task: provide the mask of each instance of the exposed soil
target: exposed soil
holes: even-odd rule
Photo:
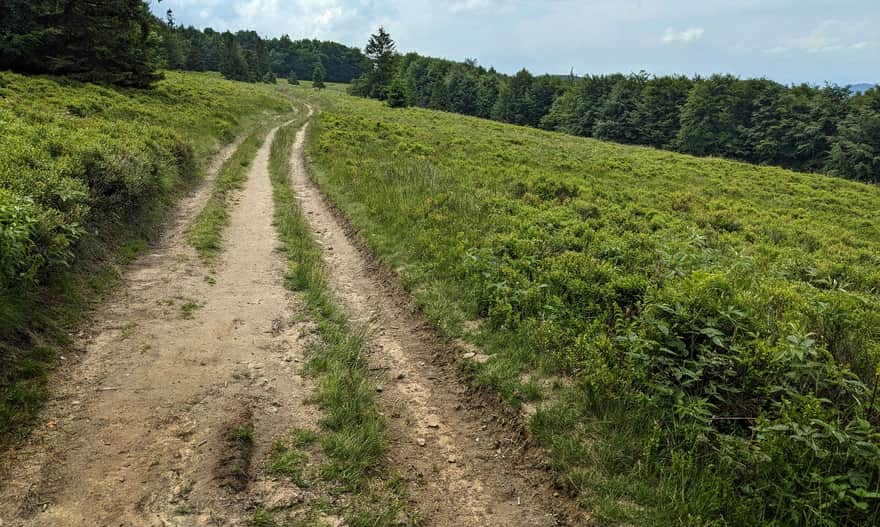
[[[225,233],[223,258],[213,268],[204,266],[184,240],[185,229],[209,197],[214,174],[237,145],[225,149],[212,164],[207,181],[181,204],[162,240],[126,271],[124,288],[94,314],[92,325],[76,338],[81,353],[54,377],[53,397],[28,441],[6,454],[0,486],[0,526],[162,526],[247,525],[256,506],[290,506],[311,498],[290,483],[267,476],[264,467],[273,441],[292,428],[316,428],[320,411],[306,403],[313,389],[298,373],[309,336],[291,323],[298,301],[284,288],[285,263],[272,222],[273,206],[267,159],[274,129],[260,148]],[[537,452],[530,448],[515,413],[468,385],[455,361],[462,351],[439,339],[391,274],[376,263],[351,227],[338,216],[306,174],[303,156],[304,129],[298,134],[292,157],[292,182],[326,256],[332,289],[355,322],[369,330],[369,361],[380,389],[378,399],[389,425],[391,445],[387,462],[409,482],[412,499],[432,526],[544,526],[569,524],[575,516],[569,503],[556,495]]]
[[[272,441],[292,427],[314,426],[317,410],[303,403],[312,390],[297,372],[303,357],[297,329],[289,326],[291,298],[284,287],[285,259],[276,249],[278,242],[272,222],[273,204],[267,162],[273,131],[259,150],[224,237],[224,254],[214,270],[203,266],[184,240],[184,231],[210,195],[213,177],[237,145],[226,148],[212,163],[207,181],[192,195],[183,200],[164,238],[125,272],[124,287],[94,315],[91,325],[76,340],[82,356],[66,358],[75,364],[60,371],[53,383],[53,397],[28,441],[8,454],[0,495],[0,525],[55,526],[246,525],[256,503],[279,501],[278,496],[296,496],[286,483],[269,479],[261,471]]]
[[[439,339],[396,280],[375,261],[350,225],[339,215],[308,176],[302,153],[303,130],[298,138],[291,162],[293,185],[321,246],[330,274],[330,286],[356,323],[368,329],[370,347],[368,360],[380,386],[379,401],[388,420],[392,444],[388,463],[410,482],[410,492],[431,526],[542,526],[570,524],[575,516],[571,504],[556,495],[537,452],[531,451],[514,415],[487,395],[471,389],[450,354],[462,352]]]

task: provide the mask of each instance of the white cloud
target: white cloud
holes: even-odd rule
[[[692,27],[679,31],[676,30],[670,27],[664,33],[661,37],[661,43],[668,44],[678,42],[689,43],[701,39],[705,32],[703,27]]]
[[[477,11],[496,7],[494,0],[457,0],[450,5],[450,10],[454,13]]]
[[[841,27],[839,22],[832,21],[826,21],[821,24],[809,34],[796,39],[796,44],[798,48],[809,53],[822,53],[826,52],[837,51],[843,48],[842,41],[844,40],[839,35]]]
[[[811,31],[803,36],[790,39],[773,47],[763,50],[769,54],[786,53],[792,51],[798,51],[810,54],[822,54],[840,52],[849,50],[855,51],[864,49],[872,45],[872,41],[861,39],[867,35],[862,23],[845,22],[837,20],[827,20],[822,22]]]

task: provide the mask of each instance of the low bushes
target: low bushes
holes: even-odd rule
[[[863,525],[880,522],[880,447],[876,373],[880,349],[880,292],[876,270],[880,262],[880,189],[834,178],[598,142],[422,110],[392,110],[371,101],[327,97],[308,146],[319,182],[386,261],[399,270],[424,310],[449,336],[469,338],[492,354],[492,360],[476,368],[480,378],[516,404],[533,400],[539,407],[530,427],[548,449],[560,484],[571,491],[603,523],[662,525]]]
[[[149,236],[167,206],[179,191],[199,176],[203,160],[220,146],[256,123],[291,109],[286,93],[278,87],[246,85],[222,80],[216,75],[171,73],[152,90],[111,88],[46,77],[30,77],[0,71],[0,397],[5,415],[17,415],[14,421],[0,418],[0,436],[17,428],[32,412],[4,410],[16,401],[19,364],[27,359],[34,343],[43,339],[49,330],[76,318],[84,303],[112,280],[106,272],[116,261],[133,256],[127,248],[143,246],[131,240]]]

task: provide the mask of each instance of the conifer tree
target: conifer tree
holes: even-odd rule
[[[159,39],[156,29],[160,23],[150,12],[147,3],[142,0],[5,0],[2,7],[3,14],[0,18],[0,68],[32,73],[46,73],[64,75],[87,81],[104,82],[127,86],[146,87],[161,77],[157,74]]]
[[[313,80],[313,87],[320,90],[325,88],[324,78],[325,80],[326,71],[322,63],[318,62],[314,68],[312,82]]]
[[[369,96],[382,100],[386,98],[388,88],[391,82],[393,75],[396,44],[383,27],[379,27],[377,34],[372,34],[364,52],[371,63],[371,69],[367,76],[367,87]]]

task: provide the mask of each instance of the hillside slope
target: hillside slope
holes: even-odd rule
[[[32,417],[45,395],[45,367],[53,358],[52,345],[98,293],[115,280],[114,266],[129,260],[142,250],[173,199],[200,176],[205,160],[222,145],[274,115],[291,111],[288,97],[280,86],[248,85],[225,81],[213,74],[171,73],[152,90],[118,89],[44,77],[28,77],[0,71],[0,439],[17,430]]]
[[[426,313],[451,338],[463,338],[480,346],[490,359],[472,364],[478,378],[524,408],[535,437],[549,450],[559,481],[604,523],[715,525],[796,524],[865,525],[880,519],[880,457],[874,389],[880,337],[880,189],[828,177],[605,143],[424,110],[393,110],[371,101],[324,93],[317,101],[324,109],[312,131],[309,146],[314,177],[388,264],[398,270]]]

